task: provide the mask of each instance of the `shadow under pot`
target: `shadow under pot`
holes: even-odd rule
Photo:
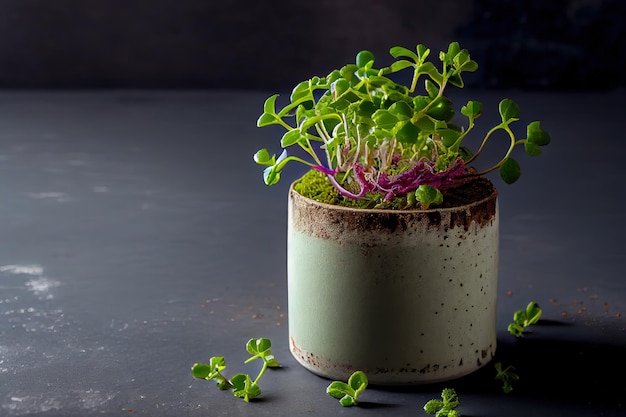
[[[496,353],[497,278],[499,235],[497,192],[491,181],[481,178],[481,195],[475,200],[457,207],[425,210],[396,210],[354,209],[321,203],[298,194],[292,186],[289,192],[288,225],[288,302],[290,350],[299,363],[319,376],[344,381],[356,370],[364,371],[373,385],[404,385],[434,383],[462,377],[485,366]]]

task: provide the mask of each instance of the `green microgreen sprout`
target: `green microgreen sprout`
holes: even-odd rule
[[[514,313],[514,322],[508,325],[508,331],[512,334],[517,337],[521,337],[526,330],[526,328],[538,322],[542,314],[542,310],[537,302],[531,301],[527,306],[525,310],[519,310]]]
[[[239,373],[235,375],[228,380],[222,373],[226,368],[224,357],[218,356],[211,358],[208,364],[196,363],[192,366],[192,375],[196,378],[208,380],[214,380],[220,390],[225,390],[232,389],[234,396],[244,399],[247,402],[261,394],[261,390],[258,383],[268,368],[275,368],[280,367],[280,365],[270,351],[271,346],[271,342],[268,338],[249,339],[246,345],[246,349],[252,356],[245,361],[246,364],[258,359],[262,359],[263,365],[254,381],[249,374]]]
[[[495,379],[501,381],[503,385],[502,388],[504,393],[508,393],[512,392],[513,388],[512,383],[519,380],[519,376],[514,372],[515,368],[512,366],[508,366],[504,369],[501,362],[497,362],[494,366],[496,370],[496,374]]]
[[[428,60],[431,50],[420,43],[412,50],[399,46],[392,47],[389,52],[394,59],[390,66],[375,69],[375,55],[365,50],[358,53],[355,62],[334,70],[324,77],[315,76],[299,83],[293,88],[287,104],[278,106],[279,95],[275,94],[266,99],[256,126],[278,125],[286,131],[279,140],[282,153],[278,157],[264,148],[256,152],[253,161],[264,167],[263,178],[267,185],[277,184],[285,166],[291,162],[297,162],[323,174],[340,195],[349,199],[371,201],[379,205],[401,197],[412,200],[424,208],[442,201],[444,191],[497,169],[503,181],[509,184],[517,181],[521,173],[520,166],[513,157],[514,148],[523,148],[528,156],[537,156],[550,141],[550,135],[540,127],[540,121],[532,121],[526,126],[525,139],[519,139],[511,126],[520,119],[520,109],[513,100],[506,98],[500,101],[498,109],[501,120],[478,140],[475,153],[468,148],[465,140],[474,130],[476,120],[481,116],[483,109],[481,102],[471,100],[460,108],[460,122],[456,120],[452,101],[444,95],[447,86],[464,87],[463,74],[477,71],[478,65],[457,42],[451,42],[447,50],[439,52],[439,66]],[[469,166],[492,140],[508,143],[500,159],[489,168],[478,170]],[[399,73],[407,70],[411,76],[406,85],[399,82]],[[287,150],[294,148],[302,155],[288,154]],[[418,80],[423,80],[423,90],[417,90]]]
[[[347,383],[340,381],[334,381],[327,387],[326,392],[334,398],[339,399],[340,404],[345,407],[357,405],[357,399],[361,393],[365,390],[368,384],[368,379],[365,373],[361,371],[355,371],[349,378]]]
[[[428,414],[433,414],[437,417],[459,417],[461,416],[460,412],[455,409],[459,404],[458,396],[453,388],[443,388],[441,395],[442,400],[436,399],[428,401],[424,406],[424,411]]]
[[[211,357],[208,364],[197,363],[192,366],[192,375],[198,379],[214,380],[220,390],[226,390],[232,387],[231,383],[220,373],[226,368],[224,357],[218,356],[214,357]]]

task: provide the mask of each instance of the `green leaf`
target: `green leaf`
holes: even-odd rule
[[[450,84],[451,84],[459,88],[463,88],[464,86],[464,82],[460,73],[458,72],[453,74],[452,74],[448,80]]]
[[[220,371],[224,369],[225,369],[225,358],[221,356],[217,356],[215,357],[211,357],[210,362],[210,366],[214,369]]]
[[[537,323],[541,317],[542,311],[537,302],[532,301],[528,305],[525,312],[525,317],[526,316],[524,324],[525,327],[532,325]]]
[[[302,105],[298,105],[295,114],[295,119],[298,124],[301,120],[302,120],[307,117],[307,116],[310,112],[310,110],[308,110]]]
[[[375,58],[373,53],[367,50],[364,50],[359,52],[356,56],[356,64],[359,68],[363,68],[367,66],[370,62],[374,63],[373,62]]]
[[[231,383],[233,387],[233,395],[240,398],[243,398],[245,402],[249,402],[249,400],[254,398],[260,395],[261,391],[259,386],[253,382],[249,375],[245,374],[237,374],[231,378]]]
[[[426,112],[426,114],[438,120],[449,121],[453,118],[454,112],[452,109],[452,102],[446,96],[440,96],[433,100]]]
[[[196,363],[192,366],[191,371],[192,369],[192,375],[196,378],[202,379],[206,379],[210,374],[213,368],[208,364],[204,364]]]
[[[299,130],[291,130],[289,131],[288,131],[282,136],[281,141],[281,146],[284,148],[288,147],[295,144],[299,141],[302,136]]]
[[[512,382],[518,381],[519,377],[514,371],[515,368],[513,366],[509,366],[503,369],[501,362],[497,362],[494,366],[496,370],[496,374],[495,379],[502,382],[502,386],[503,392],[508,394],[513,391]]]
[[[437,69],[432,62],[426,62],[417,68],[419,74],[427,74],[437,85],[441,85],[443,81],[443,76],[439,73]]]
[[[471,101],[470,99],[466,105],[461,108],[461,113],[467,117],[470,118],[476,118],[480,116],[482,111],[482,103],[481,103],[477,101]]]
[[[340,69],[340,72],[341,76],[349,82],[353,80],[355,72],[358,70],[358,66],[355,64],[348,64],[346,65]]]
[[[269,339],[265,338],[258,338],[260,339],[256,339],[256,348],[258,353],[263,353],[267,351],[271,348],[271,342]]]
[[[254,355],[258,354],[257,345],[257,339],[252,338],[251,340],[250,338],[246,344],[246,351],[252,355]]]
[[[266,99],[264,103],[264,111],[262,115],[258,118],[257,123],[257,127],[262,127],[278,123],[280,119],[276,114],[275,108],[275,104],[277,97],[278,99],[279,94],[274,94]]]
[[[518,163],[513,159],[509,157],[502,165],[499,170],[500,176],[505,183],[510,184],[516,182],[519,178],[521,174],[521,169]]]
[[[413,144],[417,142],[420,131],[420,129],[412,123],[410,121],[406,121],[397,131],[395,135],[396,139],[401,143]]]
[[[412,51],[406,48],[400,46],[396,46],[391,48],[389,52],[391,56],[395,58],[404,57],[412,59],[415,63],[419,61],[418,55],[417,55]]]
[[[459,69],[464,65],[470,61],[470,58],[469,53],[467,50],[463,49],[458,52],[453,58],[453,63],[456,68]]]
[[[267,149],[263,148],[256,152],[254,156],[254,160],[257,164],[262,165],[266,165],[270,166],[275,164],[276,160],[276,156],[275,155],[271,156],[270,155]]]
[[[441,129],[437,130],[437,133],[441,136],[442,140],[444,146],[449,148],[455,144],[459,138],[461,134],[461,132],[451,129],[447,128],[445,129]]]
[[[549,144],[551,139],[549,134],[541,129],[539,121],[535,121],[530,123],[527,127],[527,138],[530,143],[540,146],[545,146]]]
[[[268,351],[271,347],[271,341],[266,338],[261,338],[255,339],[253,338],[248,341],[246,345],[246,351],[252,355],[257,355],[261,356]]]
[[[376,125],[383,129],[392,129],[398,122],[398,118],[392,114],[387,110],[382,109],[377,111],[372,115],[372,119]]]
[[[508,327],[508,331],[512,334],[518,337],[522,336],[523,332],[524,332],[526,327],[537,323],[541,317],[542,311],[540,307],[537,302],[531,301],[524,310],[519,310],[514,313],[514,323],[511,323]]]
[[[428,56],[430,53],[430,49],[426,47],[426,46],[422,44],[419,44],[416,46],[416,50],[421,61],[425,60]]]
[[[333,91],[333,97],[336,98],[340,96],[344,93],[350,89],[350,84],[348,80],[344,78],[338,78],[331,86],[331,91]]]
[[[365,374],[361,371],[355,371],[349,378],[347,383],[340,381],[334,381],[327,387],[326,392],[333,397],[340,400],[340,404],[343,406],[349,406],[356,405],[359,394],[364,391],[368,384],[368,380]]]
[[[411,106],[407,102],[403,101],[399,101],[391,105],[388,110],[392,115],[396,116],[398,120],[409,120],[413,115],[413,110]]]
[[[520,116],[519,106],[513,101],[509,99],[503,99],[499,104],[499,112],[501,116],[503,122],[509,122],[514,120],[518,120]]]
[[[264,113],[274,114],[276,113],[275,108],[275,103],[277,99],[279,96],[279,94],[275,94],[265,99],[263,110],[264,108]]]
[[[339,401],[342,406],[347,407],[352,406],[356,404],[356,400],[351,396],[347,395],[343,397]]]
[[[268,167],[264,169],[263,174],[264,181],[266,185],[273,185],[277,183],[280,179],[280,174],[281,168],[277,166],[279,165],[274,165]]]
[[[507,329],[509,332],[510,333],[517,337],[518,337],[522,336],[524,329],[523,327],[515,323],[512,323],[508,325]]]
[[[274,124],[277,124],[279,119],[278,117],[272,114],[265,113],[261,115],[257,121],[257,127],[262,127]]]
[[[449,44],[447,54],[446,52],[446,57],[450,59],[451,61],[460,51],[460,46],[458,42],[454,41]]]
[[[354,391],[356,395],[364,391],[368,385],[368,379],[365,373],[361,371],[356,371],[349,377],[348,384]]]
[[[335,69],[326,77],[326,80],[329,84],[332,83],[337,80],[337,79],[342,78],[341,73],[340,71]]]
[[[327,388],[326,390],[329,395],[335,398],[340,399],[345,395],[354,395],[355,393],[353,389],[349,385],[344,382],[340,381],[333,381]]]
[[[441,396],[442,400],[435,399],[427,402],[424,406],[424,411],[428,414],[434,414],[438,417],[450,417],[454,416],[457,417],[461,415],[454,409],[459,405],[458,398],[454,389],[450,388],[443,388]]]
[[[417,96],[413,98],[413,106],[414,112],[418,112],[424,109],[433,101],[431,98],[424,96]]]
[[[466,72],[474,72],[478,70],[478,63],[475,61],[471,60],[467,62],[461,66],[463,67],[458,68],[459,72],[463,71]]]
[[[465,48],[456,54],[453,59],[453,63],[456,69],[457,75],[463,72],[475,72],[478,68],[478,64],[474,61],[470,59],[469,53]]]
[[[428,185],[420,185],[415,191],[415,197],[421,204],[424,208],[428,208],[431,204],[440,204],[443,200],[443,196],[441,191],[432,186]]]
[[[369,119],[377,109],[373,102],[369,101],[364,101],[360,103],[359,103],[356,110],[356,114],[361,117],[363,118],[367,118]]]
[[[515,312],[513,318],[514,318],[514,322],[522,326],[526,318],[526,311],[524,310],[519,310]]]
[[[524,145],[524,148],[526,152],[529,156],[537,156],[541,154],[542,150],[540,146],[530,142],[526,142]]]
[[[432,399],[427,402],[424,406],[424,411],[428,414],[435,414],[440,410],[443,408],[443,401],[436,399]]]
[[[312,93],[310,87],[309,80],[303,81],[296,85],[292,91],[290,98],[291,102],[294,103],[303,99],[312,98]]]
[[[458,398],[455,390],[451,388],[444,388],[442,391],[442,395],[441,395],[444,403],[444,407],[448,409],[456,408],[459,404]]]
[[[425,132],[434,133],[435,131],[435,121],[431,118],[427,117],[423,117],[413,122],[420,130]]]
[[[277,361],[273,355],[265,355],[263,358],[263,359],[266,363],[268,367],[273,368],[280,368],[281,366],[279,362]]]
[[[395,62],[390,65],[390,68],[392,72],[398,72],[404,69],[416,65],[406,60],[401,60]]]
[[[247,380],[250,380],[250,377],[248,375],[239,373],[239,374],[234,375],[231,379],[231,383],[236,390],[241,390],[245,389],[245,385]]]
[[[433,83],[434,82],[429,79],[425,79],[425,88],[429,97],[433,99],[438,95],[439,91],[439,87]]]

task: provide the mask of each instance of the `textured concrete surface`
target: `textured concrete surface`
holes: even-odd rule
[[[0,415],[52,417],[131,416],[333,416],[347,411],[355,415],[417,416],[426,401],[440,396],[442,385],[426,386],[408,390],[369,388],[360,397],[363,408],[345,410],[324,392],[329,382],[306,371],[289,354],[286,275],[287,188],[297,171],[285,171],[279,184],[267,188],[252,157],[257,148],[279,146],[277,132],[254,127],[266,94],[245,92],[190,93],[117,91],[102,93],[1,93],[0,103]],[[626,341],[625,228],[621,191],[626,180],[622,163],[625,141],[617,135],[625,109],[623,94],[547,94],[508,92],[519,103],[525,117],[539,118],[554,140],[538,159],[520,158],[523,178],[511,187],[498,182],[501,220],[497,361],[514,366],[521,379],[510,395],[503,394],[492,367],[447,385],[457,389],[463,416],[624,416],[626,392],[616,375],[623,374]],[[261,381],[262,397],[248,404],[208,382],[191,378],[192,363],[208,361],[211,356],[225,356],[229,377],[238,372],[258,373],[260,363],[243,364],[247,339],[267,336],[274,344],[272,351],[284,368],[266,374]],[[544,310],[542,321],[520,340],[505,331],[514,312],[534,299]],[[478,93],[488,109],[497,104],[500,93]]]

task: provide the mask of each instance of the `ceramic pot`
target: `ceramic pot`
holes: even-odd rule
[[[291,187],[289,192],[288,227],[288,302],[290,350],[300,364],[317,375],[345,381],[354,370],[364,371],[373,385],[399,385],[433,383],[461,377],[477,370],[489,362],[496,350],[497,272],[499,237],[497,191],[487,180],[490,190],[478,201],[455,208],[404,211],[353,209],[320,203],[302,196]]]

